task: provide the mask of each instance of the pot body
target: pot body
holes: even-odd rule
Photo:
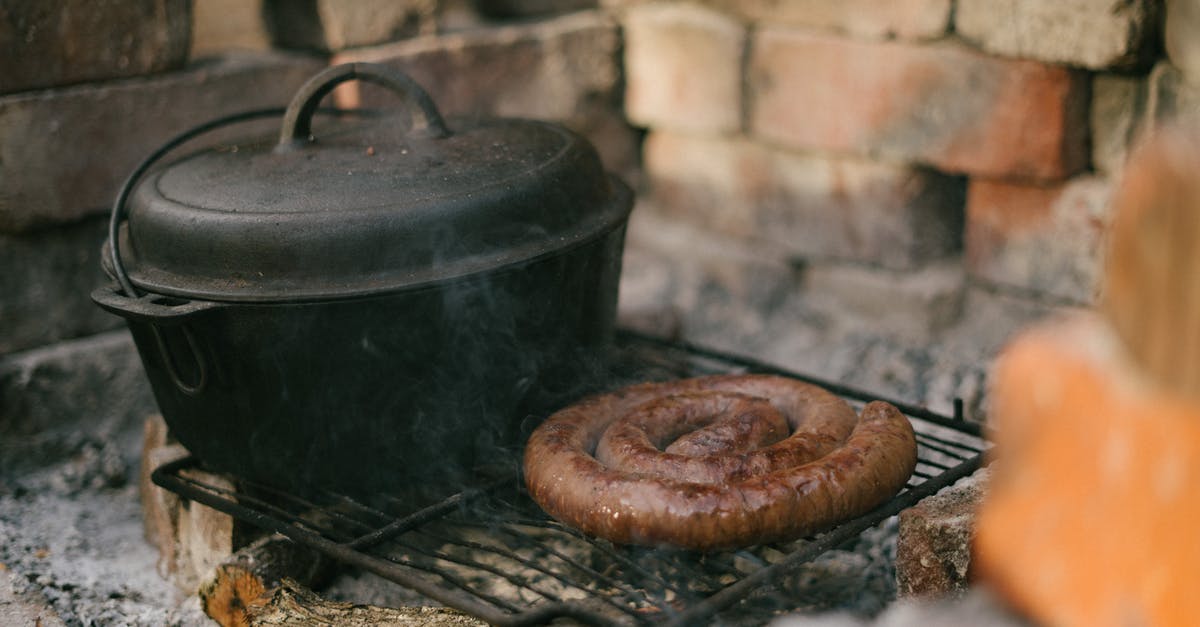
[[[415,484],[462,485],[475,465],[515,458],[524,418],[583,394],[581,372],[594,367],[613,332],[625,223],[579,246],[528,262],[426,286],[365,298],[278,304],[219,304],[176,321],[152,321],[111,306],[107,307],[126,318],[163,417],[180,442],[214,468],[293,490],[328,488],[352,494],[398,493]],[[175,380],[195,381],[204,376],[200,390],[187,390]]]

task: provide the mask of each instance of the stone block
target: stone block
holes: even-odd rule
[[[232,50],[268,50],[272,44],[263,14],[264,0],[194,0],[190,58],[209,56]]]
[[[187,70],[144,79],[78,86],[64,89],[0,97],[0,205],[0,232],[14,232],[73,221],[83,216],[107,211],[122,181],[141,159],[168,139],[189,128],[225,114],[262,107],[286,105],[298,87],[324,65],[318,60],[304,56],[275,53],[232,55],[190,66]]]
[[[1088,83],[1084,73],[1030,61],[995,58],[951,42],[923,45],[893,42],[863,42],[783,28],[764,28],[754,40],[750,63],[750,123],[753,134],[769,141],[798,148],[881,156],[885,158],[931,164],[943,170],[999,178],[1061,179],[1084,169],[1088,160]]]
[[[264,14],[275,43],[281,47],[328,52],[380,44],[421,34],[431,34],[436,28],[440,0],[315,0],[308,2],[296,2],[292,0],[266,0]]]
[[[1092,98],[1090,116],[1092,147],[1092,161],[1096,171],[1112,176],[1120,173],[1130,150],[1141,131],[1147,102],[1147,84],[1145,78],[1103,74],[1096,74],[1092,82]]]
[[[136,2],[113,0],[95,0],[81,3],[70,0],[8,0],[0,8],[0,94],[161,72],[179,67],[186,61],[191,27],[191,2],[187,0],[147,0]]]
[[[1140,0],[1117,2],[1110,0],[1058,0],[1051,2],[1040,0],[958,0],[955,13],[955,30],[962,37],[991,53],[1095,69],[1131,68],[1147,60],[1156,37],[1161,15],[1161,3],[1156,0]]]
[[[0,268],[7,269],[0,277],[0,321],[0,355],[117,328],[122,325],[121,319],[102,310],[89,300],[90,291],[108,281],[101,269],[101,245],[106,235],[107,219],[98,216],[59,228],[12,235],[0,233]]]
[[[76,430],[86,420],[89,433],[116,433],[138,426],[145,416],[155,411],[155,404],[137,353],[127,331],[115,331],[10,355],[0,358],[0,444],[19,444],[24,436],[39,435],[51,430]],[[0,446],[0,456],[22,454],[21,450]]]
[[[975,513],[983,499],[990,470],[983,469],[900,513],[896,563],[897,592],[901,596],[932,597],[964,592],[967,588],[971,557],[970,545],[974,532]]]
[[[594,141],[610,169],[621,171],[636,163],[637,134],[620,119],[619,64],[620,38],[615,21],[599,12],[582,12],[544,21],[421,38],[378,47],[360,49],[335,55],[332,63],[371,62],[387,64],[406,72],[430,93],[443,115],[467,117],[500,116],[544,119],[562,123]],[[338,95],[342,104],[378,107],[399,107],[398,97],[372,86],[348,82]]]
[[[630,121],[641,126],[716,133],[738,131],[741,123],[742,62],[746,29],[732,18],[711,10],[688,4],[649,4],[632,9],[625,17],[625,66],[627,74],[625,108]]]
[[[1200,30],[1200,0],[1166,0],[1164,32],[1164,43],[1166,52],[1172,64],[1181,70],[1190,83],[1200,83],[1200,38],[1196,37]]]
[[[742,139],[695,136],[656,130],[647,137],[644,147],[645,172],[654,200],[669,214],[720,233],[775,246],[793,256],[808,259],[841,259],[905,269],[956,251],[960,247],[964,181],[928,169],[859,159],[799,155]]]
[[[993,284],[1018,288],[1079,303],[1091,303],[1098,287],[1104,238],[1110,220],[1112,188],[1110,181],[1097,177],[1083,177],[1053,186],[1041,186],[974,179],[968,187],[966,239],[966,261],[969,273],[975,278]]]

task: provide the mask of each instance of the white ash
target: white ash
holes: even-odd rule
[[[110,476],[93,481],[82,476],[76,464],[66,460],[29,485],[18,485],[0,496],[0,561],[8,572],[13,594],[29,598],[41,597],[67,626],[187,626],[212,624],[201,614],[196,597],[185,597],[155,572],[156,551],[143,540],[140,508],[136,487],[127,482],[121,487],[109,487]]]
[[[960,597],[926,601],[906,600],[894,604],[875,618],[863,618],[844,612],[827,613],[815,616],[788,616],[773,621],[770,627],[958,627],[962,625],[970,625],[976,627],[1029,627],[1030,623],[1012,613],[988,589],[976,587],[971,589]]]

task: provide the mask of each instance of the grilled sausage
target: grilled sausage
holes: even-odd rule
[[[533,433],[526,447],[524,462],[526,484],[533,499],[552,516],[587,533],[623,544],[668,545],[704,551],[798,538],[863,513],[885,501],[904,485],[916,464],[916,443],[909,421],[892,406],[879,401],[866,405],[860,417],[840,398],[816,386],[781,377],[758,375],[722,375],[664,383],[641,384],[581,401],[554,414]],[[688,428],[698,429],[700,436],[685,436],[662,452],[660,447]],[[732,454],[723,455],[713,450],[714,442],[724,440],[732,446]],[[781,439],[779,418],[785,418],[790,435]]]

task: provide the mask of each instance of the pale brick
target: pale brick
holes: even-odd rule
[[[874,38],[925,39],[941,37],[948,30],[951,12],[951,0],[794,0],[783,2],[776,0],[750,0],[742,2],[735,0],[724,0],[721,4],[734,8],[750,19],[767,23],[796,25],[833,30],[857,36]]]
[[[958,258],[951,258],[911,270],[898,271],[852,264],[813,264],[804,268],[804,287],[807,299],[816,307],[832,316],[853,316],[874,332],[917,341],[928,341],[957,321],[962,313],[965,296],[965,275]]]
[[[963,181],[923,168],[853,159],[797,155],[737,138],[707,138],[656,130],[647,137],[644,147],[645,171],[656,202],[671,214],[718,232],[772,244],[794,256],[809,259],[844,259],[903,269],[957,251],[961,238]]]
[[[768,317],[800,288],[800,277],[784,253],[768,245],[750,243],[716,234],[695,224],[673,219],[651,204],[642,201],[635,209],[630,220],[626,245],[627,255],[621,279],[619,317],[652,329],[691,339],[716,337],[720,340],[709,345],[731,349],[746,346],[765,331]]]
[[[435,29],[440,0],[315,0],[307,2],[296,2],[292,0],[266,0],[265,16],[275,43],[282,47],[326,51],[338,51],[356,47],[376,45],[417,35],[432,33]]]
[[[285,105],[302,82],[322,67],[319,61],[305,56],[270,54],[228,56],[184,71],[142,80],[82,86],[58,90],[0,97],[0,198],[0,232],[12,232],[74,220],[86,215],[105,211],[112,202],[122,181],[141,159],[173,135],[221,115],[253,108]]]
[[[1146,116],[1142,124],[1141,132],[1146,132],[1155,127],[1174,122],[1200,124],[1200,83],[1190,83],[1177,68],[1167,61],[1162,61],[1154,67],[1148,78]]]
[[[933,597],[962,592],[967,589],[971,557],[970,543],[973,536],[976,512],[983,499],[990,471],[983,469],[900,513],[896,562],[897,593],[902,596]]]
[[[714,11],[686,4],[650,4],[632,9],[625,18],[625,66],[627,74],[625,109],[630,120],[640,126],[710,132],[737,131],[741,123],[741,71],[745,33],[744,27],[732,19]]]
[[[0,274],[0,327],[0,355],[115,328],[122,325],[121,319],[102,310],[89,300],[90,291],[108,281],[101,269],[101,245],[106,233],[108,219],[98,216],[59,228],[14,235],[0,233],[0,268],[7,270]]]
[[[6,0],[0,7],[0,94],[165,71],[181,66],[186,61],[191,23],[191,2],[187,0],[150,0],[135,2],[116,0],[91,0],[84,2],[69,0]]]
[[[1097,69],[1133,67],[1145,59],[1159,24],[1160,3],[1153,0],[1137,0],[1126,2],[1104,0],[958,0],[955,16],[955,29],[959,35],[992,53]]]
[[[194,0],[190,58],[214,55],[231,50],[265,50],[271,48],[271,40],[263,15],[263,0]]]
[[[975,278],[994,284],[1020,288],[1047,295],[1082,303],[1090,302],[1094,298],[1100,273],[1104,238],[1110,218],[1111,182],[1097,177],[1085,177],[1048,187],[973,179],[968,189],[966,240],[966,259],[969,271]]]
[[[1113,75],[1096,75],[1093,79],[1090,118],[1092,138],[1092,161],[1096,170],[1111,176],[1120,173],[1130,149],[1137,137],[1145,114],[1147,95],[1146,81],[1142,78]]]
[[[1164,43],[1167,54],[1172,64],[1181,70],[1190,82],[1200,84],[1200,36],[1200,0],[1166,0],[1166,13],[1164,29]]]
[[[752,50],[750,123],[754,135],[789,146],[873,155],[929,163],[943,170],[1004,178],[1060,179],[1082,169],[1087,165],[1088,86],[1085,74],[1032,61],[999,59],[950,43],[921,46],[894,42],[865,43],[785,29],[766,28],[757,37]]]
[[[430,93],[442,114],[470,117],[505,116],[559,121],[593,141],[610,170],[624,171],[636,163],[636,134],[620,119],[619,62],[620,37],[615,22],[600,12],[584,12],[540,22],[422,38],[377,47],[355,50],[334,56],[333,63],[368,62],[388,64],[407,73]],[[338,93],[344,103],[358,102],[368,106],[398,107],[399,98],[369,85],[346,83],[350,89]]]

